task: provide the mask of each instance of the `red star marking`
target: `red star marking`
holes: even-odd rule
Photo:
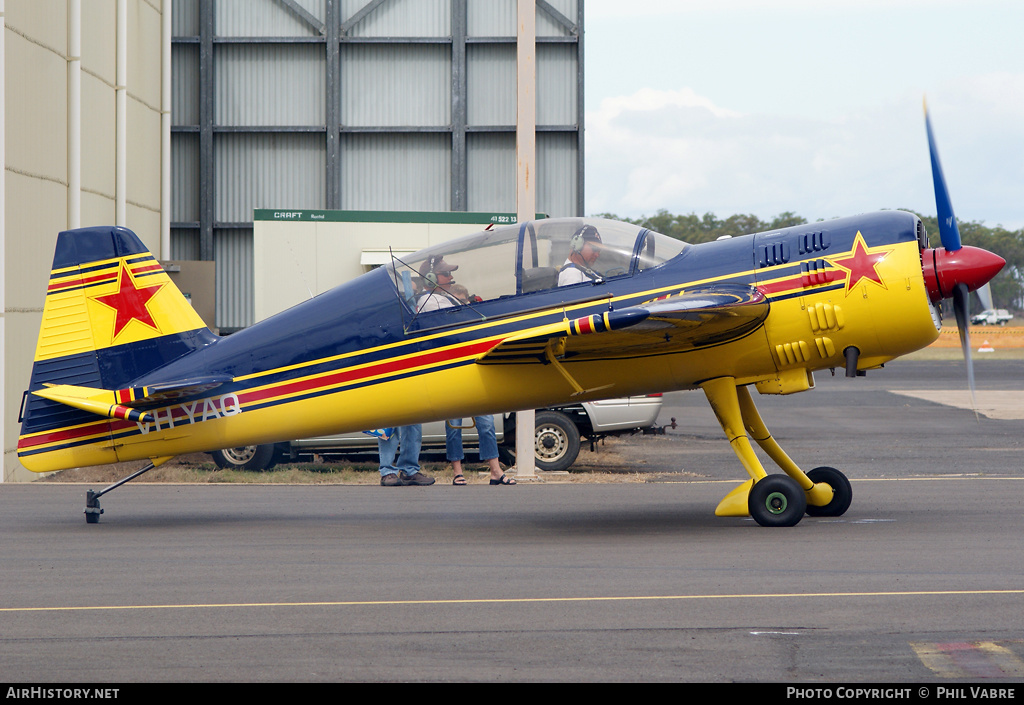
[[[116,316],[113,338],[117,337],[132,320],[136,320],[150,327],[159,333],[159,329],[148,308],[148,302],[164,285],[160,284],[139,288],[135,286],[135,281],[126,265],[122,262],[119,273],[118,290],[115,294],[94,297],[94,300],[115,310]]]
[[[864,279],[871,281],[885,289],[886,287],[876,269],[877,265],[891,253],[892,249],[878,249],[874,251],[869,251],[860,232],[856,236],[853,251],[850,256],[828,259],[832,264],[848,272],[849,276],[846,289],[847,295]]]

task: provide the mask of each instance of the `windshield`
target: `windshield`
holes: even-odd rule
[[[674,257],[687,247],[687,243],[649,231],[637,225],[610,220],[570,218],[540,220],[489,230],[443,243],[391,262],[391,276],[403,298],[415,310],[445,308],[565,287],[585,288],[649,269]]]

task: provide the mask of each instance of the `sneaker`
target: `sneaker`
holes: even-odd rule
[[[404,484],[399,477],[398,473],[389,473],[381,477],[380,484],[383,486],[400,486]]]
[[[425,486],[434,484],[435,479],[418,472],[409,475],[404,472],[400,472],[400,480],[402,485],[421,485]]]

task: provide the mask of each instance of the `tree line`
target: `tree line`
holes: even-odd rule
[[[792,212],[784,212],[767,221],[750,214],[736,214],[721,220],[711,212],[700,216],[695,213],[685,214],[674,214],[660,208],[654,215],[631,219],[603,212],[597,216],[631,223],[680,240],[695,244],[713,241],[723,236],[739,236],[805,224],[807,220]],[[1000,226],[990,227],[978,221],[957,222],[963,244],[984,248],[1003,257],[1008,265],[990,282],[994,307],[1020,311],[1024,308],[1024,229],[1011,231]],[[937,217],[915,214],[921,218],[929,235],[930,247],[941,247]],[[972,310],[980,311],[981,307],[977,300],[972,300]]]

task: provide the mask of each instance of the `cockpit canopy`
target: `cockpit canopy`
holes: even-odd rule
[[[656,267],[679,254],[687,247],[686,243],[631,224],[611,220],[570,218],[540,220],[489,230],[446,242],[393,261],[389,271],[403,299],[413,308],[422,297],[432,292],[444,295],[452,306],[558,289],[581,289]],[[560,276],[562,269],[574,269],[572,273]]]

